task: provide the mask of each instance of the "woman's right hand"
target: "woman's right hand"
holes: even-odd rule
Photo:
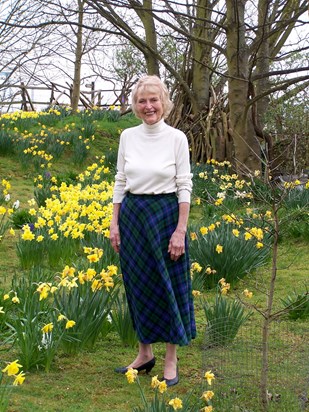
[[[119,253],[120,247],[120,238],[119,227],[117,223],[112,222],[110,226],[110,238],[111,244],[113,248],[116,253]]]

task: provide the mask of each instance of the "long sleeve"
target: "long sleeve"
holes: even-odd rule
[[[125,194],[126,180],[126,176],[124,170],[125,161],[124,158],[124,146],[123,137],[121,134],[120,139],[117,160],[117,172],[115,176],[115,182],[113,196],[113,203],[121,203],[123,199]]]
[[[191,199],[192,185],[192,175],[190,165],[189,149],[187,140],[185,136],[181,140],[176,152],[176,183],[178,198],[178,203],[185,202],[190,203]]]

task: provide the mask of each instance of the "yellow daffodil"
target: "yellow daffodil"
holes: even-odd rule
[[[134,383],[137,378],[138,372],[136,369],[130,368],[129,368],[125,374],[127,378],[129,384]]]
[[[21,385],[22,385],[25,379],[25,373],[21,371],[18,375],[17,374],[13,383],[14,386]]]
[[[213,412],[213,408],[210,404],[209,406],[207,406],[201,409],[200,412]]]
[[[50,333],[53,329],[53,323],[49,323],[45,325],[41,328],[41,329],[43,333]]]
[[[154,389],[158,387],[160,383],[160,381],[158,379],[158,375],[155,375],[153,378],[152,376],[151,387]]]
[[[195,271],[197,272],[201,272],[202,270],[202,266],[197,262],[193,262],[191,265],[191,269],[194,273]]]
[[[18,364],[18,360],[15,360],[7,365],[2,371],[3,372],[8,374],[8,376],[10,376],[15,375],[19,373],[19,368],[23,367],[21,366],[23,365]]]
[[[206,372],[204,376],[204,377],[207,381],[208,385],[212,386],[210,385],[212,385],[212,382],[215,378],[214,372],[213,374],[211,370],[210,370]]]
[[[167,388],[167,384],[166,384],[165,380],[164,380],[160,382],[158,386],[158,389],[161,394],[165,392],[166,392]]]
[[[208,228],[204,226],[200,228],[200,232],[203,236],[207,234],[208,232]]]
[[[12,302],[15,304],[19,304],[20,302],[20,300],[16,294],[15,295],[12,299]]]
[[[75,326],[76,322],[73,320],[68,320],[66,323],[66,324],[65,328],[68,329],[69,329]]]
[[[246,288],[243,292],[244,296],[245,296],[250,299],[251,297],[252,299],[253,293],[251,292],[247,289]]]
[[[191,240],[193,241],[198,239],[197,234],[195,232],[191,232],[190,235]]]
[[[209,390],[208,391],[204,391],[201,398],[205,401],[207,402],[213,398],[214,394],[214,392]]]
[[[192,290],[192,294],[195,298],[196,297],[201,295],[201,292],[198,290]]]
[[[223,246],[219,244],[216,246],[216,252],[219,254],[223,252]]]
[[[176,397],[176,398],[171,399],[168,404],[173,407],[174,410],[178,410],[182,409],[183,405],[182,407],[182,400],[180,398]]]

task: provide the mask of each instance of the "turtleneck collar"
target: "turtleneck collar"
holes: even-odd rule
[[[164,129],[166,125],[163,117],[161,120],[154,124],[149,125],[143,121],[142,126],[146,134],[156,134],[160,132]]]

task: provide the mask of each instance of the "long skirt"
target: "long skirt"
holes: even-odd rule
[[[171,237],[177,225],[179,212],[178,200],[176,194],[148,195],[135,195],[128,193],[122,201],[119,215],[120,243],[120,262],[129,309],[138,338],[140,343],[166,342],[181,345],[186,345],[196,336],[196,329],[193,306],[188,249],[188,239],[185,240],[185,253],[176,261],[172,261],[168,252],[168,245]]]

